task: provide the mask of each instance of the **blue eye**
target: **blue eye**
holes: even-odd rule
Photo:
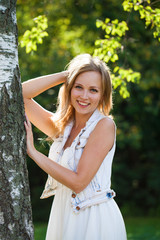
[[[90,89],[90,91],[95,92],[95,93],[99,91],[96,89]]]
[[[83,88],[82,87],[78,85],[76,86],[74,87],[78,89],[79,89]]]

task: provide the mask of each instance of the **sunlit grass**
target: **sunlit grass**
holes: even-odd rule
[[[138,218],[133,217],[135,218],[126,218],[125,221],[127,232],[128,240],[160,240],[160,218],[144,218],[136,217]],[[45,240],[46,231],[47,227],[47,223],[36,223],[35,226],[35,240]]]

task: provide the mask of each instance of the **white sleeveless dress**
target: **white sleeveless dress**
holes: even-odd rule
[[[95,204],[80,211],[78,214],[73,211],[73,207],[71,203],[72,190],[61,184],[57,182],[56,185],[56,192],[50,214],[46,237],[46,240],[127,240],[126,233],[124,222],[120,211],[114,199],[100,203],[101,204]],[[97,173],[104,174],[102,178],[107,184],[110,189],[110,183],[112,162],[114,154],[115,148],[115,141],[112,148],[104,160],[102,165]],[[67,164],[66,160],[69,159],[74,162],[74,158],[70,157],[73,155],[73,149],[75,146],[74,142],[79,139],[80,133],[76,138],[72,145],[68,148],[64,150],[62,149],[59,155],[59,164],[66,167],[70,168]],[[52,154],[54,154],[51,149],[49,156],[52,160]],[[74,165],[74,163],[70,161],[70,165]]]

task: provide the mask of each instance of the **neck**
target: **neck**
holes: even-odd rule
[[[89,114],[84,115],[83,113],[83,115],[81,114],[75,113],[75,120],[74,127],[76,128],[80,128],[80,129],[85,127],[86,123],[92,114],[93,113]]]

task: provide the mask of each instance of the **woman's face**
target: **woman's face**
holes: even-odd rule
[[[84,72],[78,75],[73,86],[71,90],[71,103],[74,108],[76,113],[83,114],[89,114],[91,115],[95,110],[97,108],[102,97],[102,84],[101,75],[99,72],[93,71],[87,71],[89,72]]]

